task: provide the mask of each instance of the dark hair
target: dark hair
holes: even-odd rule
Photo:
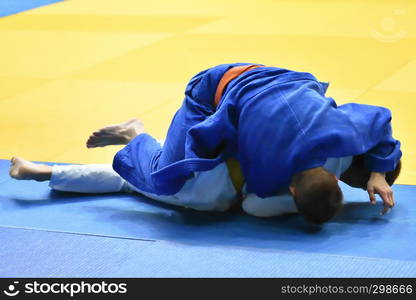
[[[364,161],[364,155],[357,155],[359,156],[354,156],[353,160],[349,168],[341,175],[340,180],[353,187],[360,188],[366,190],[368,181],[370,177],[371,172],[365,168]],[[402,164],[400,159],[395,169],[386,173],[386,181],[390,186],[393,185],[396,180],[399,176],[401,171]]]
[[[343,196],[342,192],[336,180],[333,175],[322,168],[315,168],[313,172],[308,172],[309,170],[296,174],[293,182],[295,190],[294,200],[299,211],[308,222],[315,224],[321,224],[329,220],[336,215],[342,206]]]

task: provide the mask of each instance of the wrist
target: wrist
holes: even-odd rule
[[[387,173],[375,172],[371,172],[370,177],[371,178],[377,178],[382,177],[380,178],[385,178],[386,174]]]

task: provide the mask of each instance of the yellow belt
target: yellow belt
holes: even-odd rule
[[[243,176],[240,164],[237,159],[230,159],[226,161],[226,162],[229,174],[234,187],[238,192],[241,192],[244,184],[244,176]]]

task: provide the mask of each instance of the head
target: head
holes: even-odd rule
[[[338,180],[335,175],[329,172],[321,166],[303,171],[294,175],[292,179],[292,183],[290,187],[291,192],[298,210],[305,218],[308,221],[315,224],[322,224],[335,216],[342,206],[343,196],[342,192],[338,184]]]

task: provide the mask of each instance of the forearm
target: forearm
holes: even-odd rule
[[[400,159],[402,155],[402,153],[400,149],[401,143],[393,138],[392,135],[391,125],[389,124],[383,137],[378,144],[364,154],[364,164],[367,169],[372,172],[383,173],[389,172],[395,170]]]

